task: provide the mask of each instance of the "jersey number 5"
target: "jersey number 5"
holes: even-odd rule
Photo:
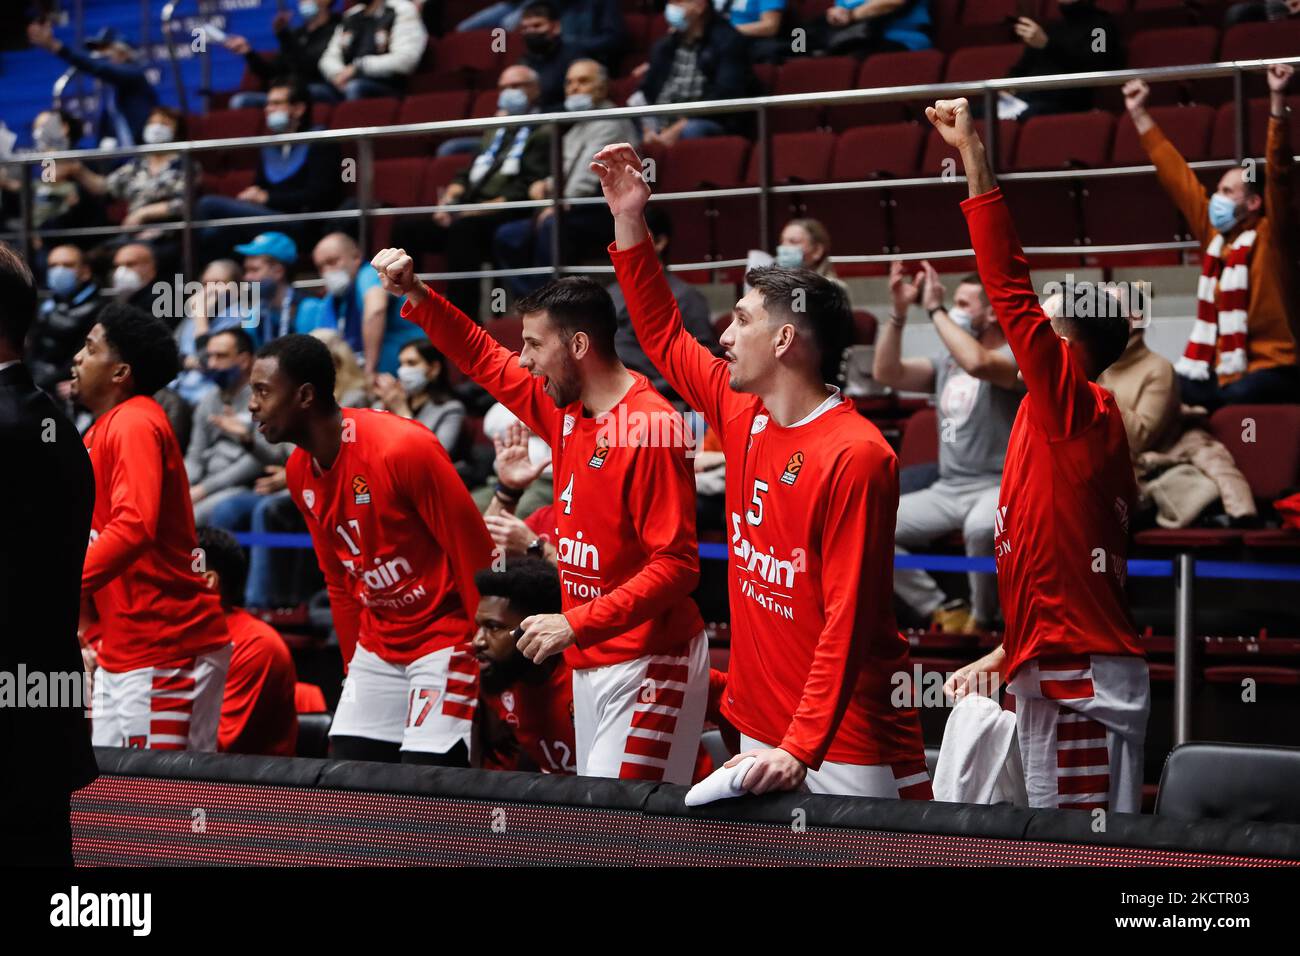
[[[767,483],[755,478],[753,495],[751,501],[754,507],[746,513],[747,522],[752,526],[757,526],[762,523],[764,512],[763,500],[759,495],[766,493],[769,487]]]

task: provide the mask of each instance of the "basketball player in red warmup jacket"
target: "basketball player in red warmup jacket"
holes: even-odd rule
[[[1150,702],[1148,675],[1125,594],[1130,515],[1137,497],[1125,428],[1113,396],[1094,381],[1125,350],[1131,326],[1123,302],[1105,292],[1086,302],[1039,304],[1012,220],[990,169],[965,99],[937,102],[926,114],[948,144],[961,152],[970,192],[963,205],[983,285],[1020,367],[1027,389],[1010,436],[994,528],[999,591],[1006,622],[1002,646],[950,677],[947,691],[956,698],[974,690],[979,673],[1006,675],[1017,717],[1018,736],[1031,806],[1140,812],[1143,743]]]
[[[415,276],[411,258],[401,249],[385,249],[372,262],[390,292],[408,296],[401,316],[421,326],[437,348],[510,410],[551,447],[555,491],[555,542],[564,613],[529,616],[519,647],[535,663],[562,649],[573,672],[577,766],[581,775],[690,782],[702,730],[708,690],[708,657],[702,619],[690,595],[699,578],[694,493],[684,420],[641,375],[623,367],[614,348],[617,319],[609,294],[590,278],[570,277],[553,282],[516,305],[523,318],[523,350],[513,354]]]
[[[897,458],[876,429],[827,380],[834,377],[852,329],[848,302],[840,287],[808,270],[754,269],[746,279],[753,288],[737,305],[733,322],[720,338],[728,359],[717,359],[687,334],[644,222],[643,211],[650,194],[633,147],[622,144],[601,149],[593,163],[616,223],[611,256],[638,340],[669,383],[704,416],[722,441],[727,460],[726,505],[730,532],[729,583],[732,649],[723,713],[740,730],[745,754],[758,757],[744,780],[749,791],[792,790],[805,783],[817,793],[930,799],[931,793],[917,711],[891,706],[891,675],[910,671],[908,644],[895,627],[891,582],[898,489]]]
[[[105,308],[73,361],[72,397],[96,417],[83,439],[95,472],[96,492],[90,543],[83,569],[82,598],[93,605],[101,639],[94,682],[93,737],[95,745],[163,749],[215,751],[223,690],[232,647],[217,596],[207,589],[196,565],[197,541],[188,481],[179,445],[165,412],[151,396],[177,375],[180,365],[175,342],[165,323],[133,307],[115,303]]]
[[[251,378],[250,412],[271,442],[290,441],[297,445],[286,465],[287,486],[308,527],[327,584],[334,621],[348,674],[330,733],[333,753],[340,758],[467,766],[473,717],[478,695],[478,669],[469,646],[478,598],[472,575],[491,561],[492,545],[484,523],[445,450],[429,430],[415,422],[370,409],[340,409],[334,400],[334,365],[326,346],[308,335],[288,335],[269,342],[258,352]]]
[[[498,726],[508,727],[507,741],[517,747],[517,754],[501,753],[500,749],[484,746],[484,767],[489,769],[538,770],[544,773],[571,774],[576,772],[572,677],[563,655],[554,655],[535,665],[517,650],[515,632],[525,618],[540,613],[560,613],[562,602],[557,567],[541,557],[510,558],[504,568],[486,568],[475,576],[481,599],[475,617],[477,628],[472,644],[481,669],[481,701]]]

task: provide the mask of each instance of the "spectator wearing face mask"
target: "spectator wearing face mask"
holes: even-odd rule
[[[130,242],[119,247],[114,254],[111,278],[111,291],[124,302],[152,315],[156,294],[153,289],[158,272],[157,261],[153,251],[147,243]],[[174,329],[179,321],[179,316],[166,319]]]
[[[1107,11],[1098,8],[1094,0],[1058,0],[1061,18],[1047,23],[1046,28],[1029,17],[1019,17],[1012,30],[1026,48],[1020,59],[1012,68],[1009,75],[1018,77],[1114,70],[1123,69],[1125,57],[1117,22]],[[1089,110],[1094,106],[1093,87],[1017,93],[1029,107],[1016,116],[1022,120],[1035,115]]]
[[[293,276],[298,257],[297,246],[291,238],[282,232],[272,231],[258,234],[251,242],[235,246],[234,251],[244,257],[244,280],[257,285],[256,304],[244,327],[258,346],[295,330],[298,313],[305,300],[293,288]]]
[[[451,392],[448,366],[442,354],[425,338],[406,343],[399,352],[399,364],[395,375],[384,373],[377,376],[375,389],[379,400],[376,406],[401,417],[416,420],[432,431],[449,454],[456,459],[465,415],[465,407]]]
[[[563,194],[566,198],[591,197],[601,195],[599,179],[590,170],[590,158],[606,144],[614,142],[640,142],[636,124],[624,117],[576,122],[563,134],[561,163],[565,184]],[[505,269],[552,265],[552,248],[555,225],[554,210],[546,207],[533,216],[509,221],[495,230],[494,247],[496,261]],[[606,209],[598,205],[567,206],[562,215],[566,262],[588,253],[601,253],[612,239],[612,222]],[[613,108],[608,96],[608,74],[603,65],[592,59],[580,59],[568,66],[563,107],[571,112]],[[516,295],[526,295],[542,287],[550,276],[519,276],[506,280]],[[532,199],[550,198],[555,192],[551,176],[533,182],[527,195]]]
[[[532,185],[550,174],[550,127],[525,125],[486,131],[479,142],[479,150],[472,164],[456,176],[440,196],[440,204],[490,203],[528,200]],[[426,252],[444,252],[450,272],[479,270],[492,253],[493,238],[498,228],[507,222],[530,216],[527,210],[492,211],[472,210],[463,212],[440,212],[425,220],[404,220],[394,225],[393,245],[415,255]],[[505,69],[499,77],[498,115],[519,116],[535,112],[540,90],[537,72],[526,66],[516,64]],[[459,310],[477,320],[480,307],[480,282],[479,278],[450,280],[447,297]]]
[[[152,222],[174,221],[183,217],[185,180],[184,164],[179,152],[160,152],[132,158],[104,177],[81,162],[69,162],[67,172],[90,194],[126,201],[128,210],[121,224],[125,227],[140,227]],[[177,110],[160,106],[152,110],[143,131],[143,142],[154,145],[187,139],[184,119]],[[140,238],[151,240],[159,238],[163,233],[153,231],[140,234]],[[196,181],[201,175],[201,166],[195,161],[194,174]]]
[[[234,197],[211,194],[201,197],[194,206],[197,220],[323,211],[336,208],[341,198],[340,152],[333,143],[289,143],[261,148],[255,182]],[[310,97],[298,79],[282,78],[272,83],[265,108],[267,130],[272,134],[291,133],[312,129]],[[250,240],[262,227],[200,227],[198,236],[202,250],[209,259],[226,251],[236,242]],[[302,226],[289,218],[279,227],[286,233],[301,238]]]
[[[52,165],[52,172],[43,164],[24,167],[0,167],[0,187],[15,196],[15,204],[23,183],[20,176],[27,175],[31,177],[32,223],[36,229],[55,229],[93,227],[106,224],[103,205],[95,196],[84,189],[73,174],[79,163],[71,160],[59,160]],[[64,110],[46,110],[36,115],[32,127],[33,152],[46,153],[72,149],[80,137],[82,123]],[[33,240],[39,249],[40,236]],[[38,272],[41,264],[39,256],[36,263]]]
[[[1295,277],[1296,217],[1293,206],[1294,186],[1293,148],[1289,142],[1286,90],[1294,71],[1290,65],[1279,64],[1269,67],[1270,109],[1266,150],[1266,172],[1233,167],[1224,172],[1213,195],[1208,195],[1199,179],[1147,112],[1148,86],[1140,79],[1124,86],[1126,105],[1162,187],[1178,208],[1203,250],[1196,321],[1184,353],[1175,364],[1183,402],[1213,411],[1225,404],[1294,402],[1300,399],[1300,372],[1296,365],[1296,342],[1300,335],[1300,309],[1297,305]]]
[[[751,77],[745,41],[726,20],[715,12],[710,0],[681,0],[666,5],[664,12],[670,32],[656,43],[651,52],[648,66],[638,93],[645,103],[657,104],[690,102],[744,97],[749,90]],[[643,138],[646,143],[660,143],[669,147],[680,139],[721,135],[736,122],[728,117],[694,116],[690,117],[651,117],[643,120]]]
[[[204,371],[204,351],[209,335],[231,328],[242,327],[247,317],[242,309],[240,294],[241,269],[238,263],[229,259],[219,259],[207,264],[200,278],[202,289],[184,302],[184,314],[174,332],[183,369],[170,386],[191,406],[196,405],[215,387],[212,380]]]
[[[143,131],[151,112],[158,104],[158,97],[136,52],[109,26],[86,41],[85,46],[89,53],[69,47],[54,36],[51,25],[43,20],[28,25],[27,34],[30,44],[54,54],[81,71],[100,80],[102,84],[100,114],[94,128],[100,140],[111,139],[124,146],[135,145],[143,141]]]
[[[267,443],[254,426],[248,408],[251,392],[249,381],[255,348],[251,339],[241,328],[224,329],[209,336],[206,345],[205,373],[216,387],[202,398],[194,410],[192,434],[185,460],[197,527],[206,525],[214,508],[223,500],[250,489],[268,465],[284,464],[289,449]]]
[[[378,372],[394,373],[397,369],[399,352],[407,343],[423,337],[420,328],[400,317],[401,300],[385,292],[375,270],[365,261],[355,241],[345,233],[335,232],[322,238],[313,251],[313,261],[326,289],[321,305],[311,316],[312,327],[336,329],[350,346],[362,355],[367,383],[373,383]],[[311,331],[299,322],[297,332]]]
[[[42,302],[27,341],[26,362],[36,385],[65,403],[70,397],[72,358],[80,349],[102,306],[99,286],[82,250],[74,244],[57,245],[49,251],[45,279],[50,296]]]
[[[320,74],[349,100],[372,97],[401,95],[405,91],[407,79],[416,69],[424,52],[428,36],[418,10],[410,0],[370,0],[347,8],[319,61]]]
[[[928,546],[934,540],[958,530],[963,534],[967,556],[992,556],[995,516],[1006,448],[1023,392],[1016,363],[977,275],[964,276],[955,289],[952,309],[944,306],[945,291],[934,268],[926,261],[914,280],[909,281],[899,260],[891,267],[890,288],[894,314],[882,327],[875,346],[873,375],[878,382],[902,391],[933,393],[936,401],[939,436],[939,478],[933,485],[899,497],[895,542],[899,553]],[[926,572],[916,569],[895,569],[895,594],[935,630],[966,633],[992,630],[997,616],[997,588],[994,574],[970,573],[970,602],[949,599]],[[902,357],[902,336],[909,308],[918,302],[928,313],[946,350],[931,357]]]
[[[809,218],[793,219],[783,228],[775,257],[775,264],[783,268],[806,268],[837,283],[847,291],[847,286],[837,275],[829,257],[831,247],[829,234],[820,221]]]
[[[539,84],[539,107],[544,113],[561,109],[566,95],[565,82],[567,70],[576,57],[563,36],[562,22],[554,4],[543,1],[530,3],[524,8],[520,24],[520,32],[526,51],[519,61],[537,73]]]
[[[292,27],[292,14],[287,10],[280,10],[271,23],[280,49],[269,58],[253,49],[245,37],[231,34],[222,42],[226,49],[244,58],[249,70],[265,85],[278,77],[289,75],[298,77],[306,84],[310,97],[317,102],[336,102],[342,99],[342,94],[321,75],[319,63],[333,36],[339,21],[338,15],[332,10],[333,0],[299,0],[296,7],[300,22]],[[233,94],[228,105],[231,109],[265,108],[267,92],[244,90]]]

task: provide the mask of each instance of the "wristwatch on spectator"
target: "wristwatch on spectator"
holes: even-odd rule
[[[539,557],[544,557],[545,550],[544,547],[544,541],[542,537],[538,536],[527,546],[526,551],[528,555]]]
[[[933,321],[936,312],[942,312],[947,313],[947,306],[941,305],[927,310],[929,318]]]

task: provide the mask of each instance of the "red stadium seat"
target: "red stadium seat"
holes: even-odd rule
[[[376,126],[390,125],[395,121],[401,102],[397,98],[385,97],[340,102],[335,105],[330,120],[330,129],[346,129]]]
[[[783,64],[778,73],[773,94],[780,95],[842,90],[851,88],[858,68],[857,60],[846,56],[814,58],[793,58]],[[771,110],[768,115],[769,129],[774,132],[784,132],[814,129],[821,125],[824,111],[821,107],[797,107]]]
[[[503,33],[494,37],[493,30],[475,30],[462,32],[448,32],[438,41],[435,58],[437,76],[458,81],[458,85],[469,88],[495,85],[499,73],[508,65],[516,61],[523,52],[522,40],[518,33]]]
[[[836,148],[836,136],[826,131],[806,132],[780,133],[771,137],[770,168],[770,182],[774,184],[826,182],[830,175],[832,156]],[[759,185],[759,164],[762,149],[755,143],[755,148],[751,151],[745,183],[752,186]]]
[[[838,136],[831,171],[833,181],[849,181],[881,177],[890,178],[904,178],[918,175],[922,144],[928,132],[933,131],[916,123],[896,123],[850,129]]]
[[[211,111],[203,117],[201,139],[221,139],[254,136],[264,132],[264,111],[260,109],[243,109]]]
[[[439,192],[452,182],[457,173],[466,168],[472,163],[473,157],[464,153],[446,156],[436,157],[428,161],[423,183],[421,203],[431,205],[437,203]]]
[[[656,188],[659,192],[683,192],[705,187],[712,188],[726,188],[740,186],[750,145],[749,141],[740,136],[719,136],[681,140],[670,149],[666,157],[658,164],[659,172]]]
[[[1215,121],[1215,109],[1204,105],[1158,106],[1149,109],[1150,115],[1168,139],[1189,162],[1209,158],[1210,137]],[[1118,118],[1110,159],[1111,165],[1148,165],[1150,161],[1139,140],[1135,125],[1125,116]]]
[[[947,146],[937,131],[931,128],[928,133],[920,167],[922,175],[931,176],[940,175],[950,168],[961,174],[961,164],[958,152]],[[997,123],[997,142],[998,170],[1010,169],[1021,127],[1015,120],[1004,120]],[[986,132],[986,125],[980,120],[981,135]],[[945,166],[945,159],[951,159],[953,163]]]
[[[1236,112],[1234,103],[1221,105],[1216,114],[1210,149],[1210,156],[1217,159],[1236,157]],[[1265,153],[1270,101],[1258,98],[1247,101],[1246,156],[1263,157]],[[1300,143],[1300,96],[1289,96],[1286,101],[1291,108],[1289,119],[1291,144]]]
[[[1294,57],[1300,50],[1300,22],[1293,20],[1281,20],[1272,22],[1242,23],[1228,28],[1224,35],[1220,55],[1222,61]]]
[[[499,91],[495,88],[482,90],[476,94],[472,102],[469,118],[482,118],[496,115]]]
[[[523,343],[522,334],[522,318],[515,316],[502,316],[493,318],[485,324],[484,328],[497,343],[514,352],[519,352],[522,348]]]
[[[1036,116],[1028,120],[1022,127],[1017,144],[1013,169],[1021,170],[1036,170],[1074,168],[1101,168],[1107,164],[1114,127],[1114,119],[1108,112],[1095,112]]]
[[[1143,31],[1133,35],[1127,47],[1127,66],[1134,69],[1153,69],[1175,65],[1213,63],[1219,42],[1219,32],[1215,27],[1201,25],[1176,27]],[[1153,105],[1167,105],[1190,99],[1206,102],[1222,95],[1221,91],[1216,93],[1215,88],[1196,81],[1152,82],[1149,102]],[[1123,109],[1122,87],[1105,87],[1098,101],[1117,111]]]
[[[393,122],[398,125],[428,122],[457,120],[466,118],[470,95],[465,89],[412,95],[404,99]],[[449,138],[448,133],[435,136],[392,138],[381,140],[376,143],[376,156],[387,158],[426,156],[430,155],[437,143]]]
[[[940,83],[944,64],[944,55],[935,49],[911,52],[892,52],[875,54],[864,60],[856,78],[857,88],[870,89]],[[924,105],[921,100],[909,103],[868,103],[829,107],[826,114],[826,123],[833,129],[840,131],[856,126],[918,118]]]
[[[916,411],[906,422],[899,451],[899,469],[914,465],[931,463],[938,460],[938,437],[937,412],[932,406]]]
[[[1024,46],[1018,42],[988,46],[963,48],[953,53],[948,60],[944,82],[973,82],[1006,77],[1023,53]]]
[[[1268,503],[1281,496],[1284,490],[1295,483],[1300,472],[1300,405],[1230,405],[1218,410],[1209,421],[1209,431],[1227,447],[1257,498]]]
[[[878,321],[875,315],[866,309],[853,309],[853,315],[855,334],[855,344],[869,345],[874,344],[878,326]]]

